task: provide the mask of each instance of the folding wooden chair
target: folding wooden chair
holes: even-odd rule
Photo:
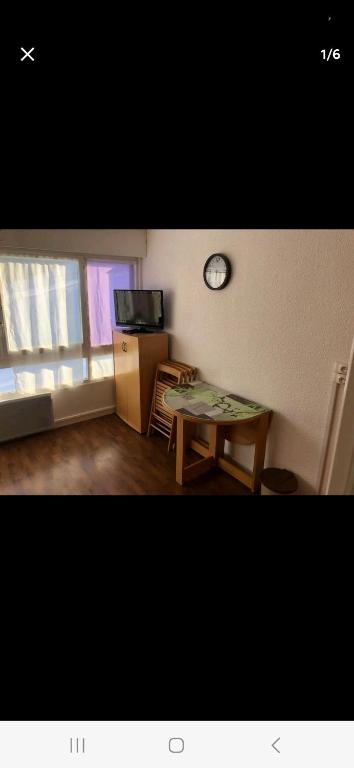
[[[157,365],[148,430],[146,435],[150,436],[151,430],[155,430],[169,438],[168,447],[168,451],[175,445],[176,437],[176,417],[172,415],[165,407],[163,403],[163,395],[166,389],[175,385],[188,383],[195,374],[196,369],[181,363],[167,360]]]
[[[188,383],[194,380],[196,376],[197,372],[197,368],[181,362],[179,361],[169,360],[164,362],[171,366],[171,365],[178,370],[180,370],[182,374],[182,379],[183,383]]]

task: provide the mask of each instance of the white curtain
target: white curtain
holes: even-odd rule
[[[79,269],[76,260],[45,260],[33,258],[3,257],[0,260],[0,291],[9,352],[17,352],[23,350],[34,351],[42,348],[52,350],[58,347],[68,347],[82,343]]]
[[[87,362],[82,355],[82,340],[81,299],[79,265],[75,259],[52,259],[8,255],[0,257],[0,293],[6,338],[6,344],[9,355],[7,360],[12,366],[0,370],[0,393],[34,394],[40,391],[52,390],[81,383],[87,376]]]

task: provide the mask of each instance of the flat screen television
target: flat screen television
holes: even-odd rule
[[[143,330],[153,329],[163,329],[164,325],[163,300],[163,290],[150,290],[114,289],[114,300],[116,321],[116,325],[125,327],[130,326]]]

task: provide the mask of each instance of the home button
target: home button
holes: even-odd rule
[[[173,753],[180,753],[184,751],[184,740],[181,738],[171,738],[169,741],[169,751]]]

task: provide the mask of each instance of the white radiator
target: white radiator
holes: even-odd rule
[[[4,402],[0,402],[0,442],[32,434],[53,428],[54,424],[53,414],[52,397],[50,393],[26,397],[15,398]]]

